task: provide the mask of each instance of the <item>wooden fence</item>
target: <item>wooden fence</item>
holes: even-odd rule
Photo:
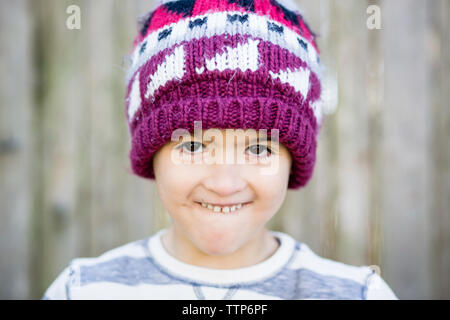
[[[269,222],[269,228],[286,232],[308,245],[320,255],[349,264],[379,266],[382,276],[401,299],[450,299],[450,90],[450,1],[393,0],[389,1],[333,0],[298,0],[308,22],[317,35],[322,59],[329,71],[331,85],[336,78],[338,97],[336,111],[327,117],[320,135],[315,172],[308,186],[298,191],[289,191],[280,212]],[[129,139],[124,110],[124,58],[137,31],[136,19],[153,7],[153,1],[88,0],[2,0],[0,7],[0,299],[39,299],[45,290],[72,258],[86,256],[95,256],[122,244],[148,236],[170,224],[153,182],[132,176],[128,160]],[[67,7],[74,4],[80,7],[81,30],[66,28]],[[371,5],[379,6],[381,15],[381,29],[369,29],[367,8]]]

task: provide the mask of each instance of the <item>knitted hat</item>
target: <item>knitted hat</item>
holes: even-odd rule
[[[141,20],[140,29],[129,55],[130,65],[127,73],[126,112],[131,140],[130,160],[133,172],[142,177],[154,179],[153,156],[159,148],[169,141],[174,130],[182,128],[194,133],[194,121],[201,121],[201,129],[218,128],[266,129],[269,137],[272,129],[278,129],[280,143],[284,144],[290,152],[293,160],[288,185],[288,189],[297,189],[305,185],[312,175],[316,156],[316,140],[321,124],[322,113],[321,82],[323,71],[313,33],[296,7],[283,1],[267,0],[193,0],[161,1]]]

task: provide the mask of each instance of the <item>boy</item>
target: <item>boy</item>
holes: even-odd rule
[[[130,156],[133,172],[142,177],[155,179],[159,195],[171,218],[173,225],[148,238],[121,246],[98,257],[74,259],[44,294],[44,299],[398,299],[383,279],[367,266],[352,266],[318,256],[305,244],[284,233],[266,230],[265,225],[281,206],[288,189],[297,189],[306,185],[312,174],[315,162],[316,140],[322,121],[321,104],[323,70],[314,34],[293,5],[271,0],[181,0],[161,3],[145,17],[133,47],[132,62],[127,75],[127,118],[132,138]]]

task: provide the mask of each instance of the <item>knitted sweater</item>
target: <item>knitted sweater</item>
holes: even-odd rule
[[[211,269],[187,264],[171,256],[165,249],[160,236],[168,230],[162,229],[151,237],[126,244],[93,258],[78,258],[73,260],[60,274],[43,295],[43,299],[163,299],[171,300],[180,299],[192,300],[201,299],[213,300],[230,299],[236,300],[295,299],[398,299],[383,279],[368,266],[353,266],[321,257],[316,254],[304,243],[299,242],[289,235],[281,232],[270,231],[281,244],[274,254],[260,263],[247,267],[236,269]]]

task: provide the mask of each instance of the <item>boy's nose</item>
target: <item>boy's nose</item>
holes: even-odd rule
[[[247,184],[242,176],[241,167],[234,165],[221,165],[219,166],[213,166],[208,176],[204,179],[203,183],[206,189],[207,189],[221,197],[225,197],[238,193],[246,188]]]

